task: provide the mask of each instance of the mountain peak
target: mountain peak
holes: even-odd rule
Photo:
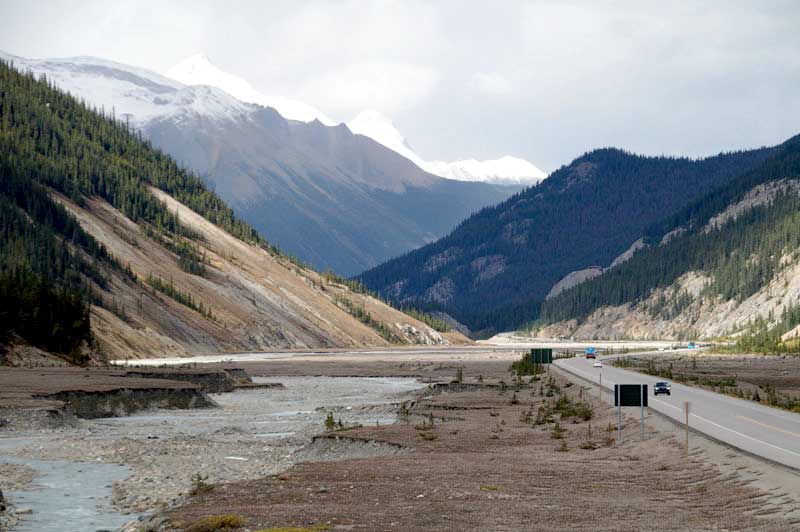
[[[317,109],[305,103],[275,95],[267,95],[257,90],[245,79],[225,71],[214,65],[204,53],[197,53],[178,63],[166,72],[166,76],[187,85],[208,85],[222,90],[237,99],[244,102],[274,108],[285,118],[305,122],[311,122],[316,119],[326,125],[336,125],[336,122]]]
[[[389,117],[374,109],[369,109],[363,111],[347,124],[352,132],[366,136],[407,158],[429,173],[449,179],[461,181],[481,181],[507,185],[533,185],[545,178],[547,174],[526,160],[507,155],[495,160],[480,161],[473,159],[461,160],[452,162],[434,161],[426,161],[413,150]]]
[[[213,73],[218,75],[221,71],[212,63],[206,54],[202,53],[196,53],[173,66],[166,74],[170,78],[178,80],[180,78],[185,79],[194,76],[201,76]],[[194,83],[185,83],[189,85]]]
[[[352,120],[347,125],[350,130],[355,134],[360,134],[371,138],[377,142],[405,157],[413,162],[419,167],[424,168],[425,163],[422,159],[408,144],[406,140],[400,132],[395,126],[390,118],[379,111],[372,109],[368,109],[361,112]]]

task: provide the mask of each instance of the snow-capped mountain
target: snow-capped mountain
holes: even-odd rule
[[[239,215],[284,250],[321,269],[329,268],[349,276],[438,238],[471,213],[510,197],[518,188],[448,180],[430,174],[406,158],[370,138],[353,134],[345,125],[325,126],[317,115],[312,121],[288,120],[273,108],[242,101],[218,87],[185,84],[141,68],[90,57],[59,59],[29,59],[0,54],[1,58],[38,76],[43,75],[66,91],[137,129],[156,146],[205,177],[219,195],[233,207]],[[202,77],[248,98],[241,87],[224,76]]]
[[[510,156],[505,156],[498,159],[481,161],[470,159],[450,162],[434,161],[426,163],[424,167],[429,172],[446,178],[464,181],[477,181],[501,184],[511,184],[529,186],[537,183],[546,178],[547,174],[526,160]]]
[[[504,185],[516,185],[529,186],[537,183],[547,177],[546,173],[524,159],[508,156],[493,160],[480,161],[473,159],[461,160],[452,162],[434,161],[425,161],[415,152],[389,118],[375,110],[369,110],[361,113],[347,125],[353,133],[360,134],[371,138],[407,158],[428,172],[449,179],[461,181],[486,182]]]
[[[348,128],[354,133],[369,137],[410,160],[422,168],[424,168],[425,162],[409,145],[406,140],[390,119],[381,113],[375,110],[365,110],[358,114],[354,119],[347,123]]]
[[[254,107],[232,97],[224,91],[210,86],[187,86],[148,70],[93,57],[81,57],[46,59],[29,59],[0,52],[0,58],[11,62],[18,68],[38,76],[44,75],[60,87],[106,113],[111,114],[137,128],[143,128],[154,119],[180,121],[186,120],[191,116],[202,116],[206,119],[236,121],[253,112]]]
[[[531,163],[523,159],[507,156],[492,160],[481,161],[470,159],[451,162],[435,161],[426,161],[416,153],[390,119],[376,110],[364,110],[346,125],[354,133],[369,137],[410,160],[424,170],[438,176],[460,181],[486,182],[503,185],[533,185],[545,178],[546,174]],[[166,76],[185,85],[209,85],[224,91],[241,101],[275,108],[284,118],[306,122],[317,120],[328,126],[337,125],[336,121],[327,116],[323,112],[308,104],[276,95],[267,95],[258,91],[245,79],[219,69],[202,53],[190,57],[168,70]]]
[[[258,91],[245,79],[221,70],[213,64],[209,60],[204,54],[196,54],[179,63],[168,70],[166,76],[185,85],[206,85],[218,88],[224,91],[240,101],[274,108],[286,119],[308,122],[318,120],[326,125],[332,126],[338,124],[319,110],[305,103],[275,95],[267,95]]]

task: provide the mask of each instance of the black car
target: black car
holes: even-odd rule
[[[658,395],[662,394],[671,395],[671,389],[670,385],[666,382],[656,382],[654,388],[654,395]]]

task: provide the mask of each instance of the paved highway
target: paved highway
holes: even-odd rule
[[[648,404],[650,408],[683,424],[685,418],[684,407],[685,400],[690,402],[690,427],[734,447],[800,471],[800,415],[717,393],[670,382],[672,388],[670,396],[661,395],[656,398],[653,394],[653,385],[662,379],[636,372],[613,367],[611,363],[614,356],[601,356],[602,368],[593,367],[593,361],[582,358],[562,359],[555,361],[556,366],[598,384],[601,371],[603,388],[613,390],[614,384],[648,384]],[[660,353],[647,353],[654,356]],[[635,415],[639,415],[637,407]]]

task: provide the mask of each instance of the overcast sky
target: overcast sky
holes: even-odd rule
[[[0,0],[0,50],[27,57],[98,56],[163,72],[189,55],[202,51],[221,68],[247,78],[260,90],[306,101],[335,119],[346,121],[367,107],[389,114],[415,150],[427,159],[490,158],[508,154],[524,157],[548,172],[595,147],[616,146],[642,153],[698,156],[726,150],[774,144],[800,132],[800,1],[643,2],[499,1],[495,2],[239,1],[62,1]]]

